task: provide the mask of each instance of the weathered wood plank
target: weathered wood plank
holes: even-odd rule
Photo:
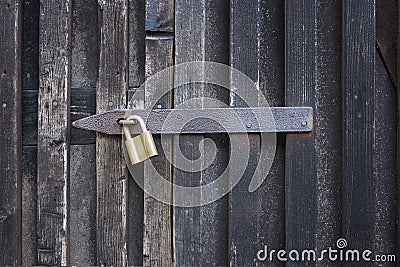
[[[146,16],[145,27],[146,31],[151,32],[174,32],[174,0],[152,0],[146,2]]]
[[[70,179],[70,220],[70,244],[71,264],[78,265],[95,266],[97,261],[96,248],[96,228],[94,227],[96,220],[96,169],[95,144],[90,145],[75,145],[71,146]]]
[[[175,266],[223,266],[228,264],[227,213],[227,197],[203,207],[189,208],[175,207],[173,213],[174,248]],[[229,39],[229,1],[176,1],[175,26],[175,63],[206,60],[217,61],[227,64],[229,60],[229,47],[226,45]],[[200,171],[187,172],[174,167],[173,172],[173,183],[190,187],[203,185],[217,178],[224,167],[229,146],[225,135],[213,136],[187,135],[179,137],[174,137],[174,145],[173,150],[180,149],[183,155],[190,160],[194,160],[200,157],[200,151],[208,151],[206,143],[200,144],[201,140],[207,137],[214,139],[218,153],[213,163],[205,171]],[[191,99],[202,97],[209,97],[219,99],[228,103],[228,93],[214,86],[202,84],[190,84],[177,88],[174,93],[174,102],[175,108]],[[194,108],[207,107],[207,102],[197,99],[197,103],[190,106]],[[185,77],[185,73],[175,73],[175,77],[181,79]],[[204,162],[204,155],[202,155],[201,164],[195,169],[201,169]],[[177,159],[174,152],[174,162],[180,164]]]
[[[144,173],[143,162],[133,166],[133,170],[136,179],[134,179],[131,173],[128,174],[128,193],[129,191],[128,200],[128,225],[129,229],[128,244],[128,261],[130,266],[142,266],[144,258],[143,253],[144,219],[144,194],[143,190],[136,181],[143,178]],[[139,89],[130,89],[128,92],[128,99],[127,108],[144,108],[144,87]]]
[[[146,0],[129,0],[129,67],[129,88],[138,88],[145,80],[145,39],[146,35],[145,30]]]
[[[172,220],[171,207],[167,204],[158,201],[145,193],[144,198],[144,218],[143,253],[143,266],[173,266],[173,251],[171,247],[172,241]],[[173,37],[164,37],[158,38],[148,37],[146,40],[146,78],[172,65],[173,65]],[[170,181],[172,180],[171,173],[171,166],[164,153],[171,153],[172,137],[168,137],[163,143],[164,150],[161,149],[161,140],[160,136],[154,136],[156,145],[159,150],[159,156],[154,158],[149,162],[144,162],[144,188],[151,186],[153,176],[157,175],[150,166],[151,163],[160,175]],[[156,104],[155,108],[171,108],[172,104],[172,93],[168,94],[161,99],[153,99],[156,94],[156,90],[160,90],[159,88],[145,87],[145,108],[153,108],[150,103]],[[167,81],[172,88],[172,80]],[[169,192],[171,189],[166,188]]]
[[[106,265],[126,266],[128,258],[127,251],[127,213],[126,209],[127,197],[127,175],[122,150],[120,137],[107,136],[98,133],[96,147],[97,159],[96,163],[97,171],[97,265]],[[126,97],[128,82],[128,0],[123,0],[117,1],[99,1],[101,12],[101,22],[99,76],[97,92],[97,113],[117,108],[123,108],[126,103]]]
[[[285,170],[286,176],[286,238],[287,250],[296,249],[300,250],[314,248],[316,244],[317,206],[317,178],[315,144],[315,131],[308,134],[288,134],[286,141],[286,166]],[[290,0],[286,2],[286,91],[285,100],[286,106],[298,106],[305,105],[315,107],[316,67],[316,24],[316,1]],[[290,262],[287,266],[303,266],[305,262]],[[315,262],[308,265],[315,266]]]
[[[248,188],[259,160],[260,152],[260,136],[257,134],[251,134],[236,137],[244,141],[248,139],[249,147],[244,148],[250,150],[250,156],[246,170],[238,184],[234,187],[229,195],[229,262],[230,266],[257,266],[257,253],[263,246],[260,239],[261,217],[262,197],[259,196],[261,189],[253,193],[249,193]],[[237,69],[249,77],[256,85],[259,89],[260,75],[260,23],[261,15],[259,11],[261,1],[257,0],[245,1],[235,0],[231,0],[231,48],[230,54],[231,62],[231,67]],[[241,101],[239,96],[235,96],[231,100],[230,106],[244,106],[245,104]],[[249,105],[254,106],[258,106],[258,100],[255,95]],[[229,172],[234,173],[237,166],[232,166]],[[250,90],[245,92],[249,95],[253,93]]]
[[[67,248],[68,224],[68,208],[67,203],[69,140],[68,141],[69,123],[70,66],[70,47],[71,1],[67,0],[63,1],[44,0],[40,2],[39,59],[39,70],[38,123],[38,167],[37,171],[38,181],[38,263],[44,265],[67,265],[69,261]]]
[[[260,8],[261,15],[260,28],[260,78],[260,82],[259,86],[270,106],[276,106],[280,107],[285,106],[284,100],[285,92],[285,45],[284,41],[285,37],[284,30],[285,18],[284,16],[285,12],[284,1],[261,1]],[[260,221],[259,239],[260,243],[265,244],[272,249],[285,249],[285,175],[284,170],[285,158],[285,145],[286,135],[282,134],[278,134],[275,158],[270,170],[262,186],[252,194],[256,194],[260,202],[259,209]],[[284,266],[286,263],[275,260],[270,262],[264,262],[262,266],[269,266],[273,267]]]
[[[376,53],[376,88],[374,100],[374,119],[375,123],[374,148],[374,162],[373,166],[374,178],[374,196],[375,194],[374,207],[375,211],[374,218],[374,241],[373,250],[375,254],[386,255],[391,254],[396,256],[396,240],[397,216],[396,208],[398,204],[396,197],[397,192],[396,187],[397,180],[396,173],[396,148],[393,144],[396,139],[396,89],[393,85],[390,75],[381,58]],[[396,266],[395,262],[385,263],[384,266]]]
[[[37,145],[37,135],[38,131],[37,127],[38,123],[38,90],[22,90],[22,104],[23,108],[22,113],[23,129],[22,135],[23,145]],[[71,101],[70,118],[72,122],[85,117],[93,115],[96,113],[96,88],[71,88]],[[71,127],[70,140],[71,145],[86,144],[95,144],[96,138],[95,132],[87,131]]]
[[[21,201],[22,151],[21,128],[21,51],[22,11],[21,13],[22,1],[0,1],[0,89],[0,123],[1,127],[0,132],[0,145],[1,149],[0,158],[0,189],[1,187],[0,199],[0,265],[21,265]]]
[[[95,88],[98,78],[99,50],[98,39],[99,35],[98,22],[98,5],[96,0],[84,1],[86,0],[74,0],[72,4],[72,12],[73,10],[72,19],[73,25],[72,34],[72,57],[71,88]],[[73,92],[71,92],[71,96],[73,96]]]
[[[376,86],[375,65],[376,60],[375,35],[375,0],[365,0],[363,1],[345,1],[343,8],[344,23],[343,36],[343,48],[344,100],[345,108],[344,119],[345,123],[344,134],[344,182],[343,233],[350,245],[362,249],[373,248],[375,215],[376,210],[374,204],[376,200],[374,180],[378,177],[374,176],[374,118]],[[373,266],[373,263],[364,263],[363,266]],[[350,263],[345,266],[356,266]]]
[[[38,265],[37,256],[37,147],[33,146],[24,146],[22,154],[22,201],[22,265],[27,266],[34,266]]]
[[[341,21],[342,15],[342,1],[319,0],[316,6],[316,30],[317,46],[315,62],[317,70],[315,95],[316,117],[315,129],[316,175],[317,194],[315,203],[317,210],[316,233],[315,248],[319,251],[335,245],[337,241],[341,236],[341,202],[342,196],[341,192],[342,180],[342,162],[338,159],[342,158],[342,143],[343,133],[342,110],[343,106],[342,101],[341,46],[342,25]],[[340,266],[339,262],[332,262],[325,258],[323,261],[318,261],[317,266]]]
[[[40,1],[34,0],[24,0],[22,4],[23,4],[23,25],[22,48],[22,55],[23,59],[22,64],[22,89],[31,89],[38,90],[39,86],[39,66],[38,64],[39,58],[39,5]]]
[[[144,108],[144,90],[140,91],[141,96],[136,95],[137,103],[131,98],[145,80],[145,36],[146,38],[145,28],[146,0],[130,0],[129,3],[129,87],[127,102],[127,108]],[[128,263],[132,266],[143,266],[143,221],[144,211],[143,213],[144,200],[143,191],[129,173],[128,176],[128,227],[129,231],[128,242]],[[138,164],[135,168],[135,174],[143,176],[143,164]]]

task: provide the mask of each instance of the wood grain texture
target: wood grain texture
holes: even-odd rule
[[[68,208],[67,204],[69,151],[69,106],[70,84],[70,44],[71,0],[60,1],[44,0],[40,2],[39,57],[39,70],[40,76],[39,80],[38,113],[38,153],[37,157],[38,167],[37,173],[38,177],[38,262],[44,265],[67,265],[69,260],[67,248],[68,228]]]
[[[70,157],[70,179],[69,183],[70,207],[69,219],[70,237],[70,265],[97,265],[96,218],[96,196],[97,192],[96,183],[96,134],[93,132],[85,131],[71,127],[70,135],[71,150]],[[72,4],[72,53],[71,64],[72,68],[71,75],[71,103],[70,118],[71,122],[76,120],[96,113],[96,88],[99,72],[99,18],[98,14],[99,6],[97,0],[75,0]]]
[[[27,266],[34,266],[38,265],[37,256],[37,147],[33,146],[24,146],[22,154],[22,204],[22,265]]]
[[[146,2],[146,18],[145,27],[146,31],[151,32],[174,32],[174,11],[175,13],[174,4],[174,0],[152,0]]]
[[[375,34],[375,0],[365,0],[363,1],[345,1],[343,8],[344,29],[343,34],[343,69],[344,79],[343,83],[344,95],[344,118],[345,123],[344,134],[344,180],[343,235],[351,246],[361,249],[365,249],[373,247],[375,224],[376,201],[375,182],[378,177],[374,174],[374,159],[375,117],[374,112],[375,108],[376,84],[375,67],[376,61]],[[365,263],[364,266],[373,266],[373,263]],[[344,266],[355,266],[356,264],[349,263]]]
[[[227,209],[227,196],[206,206],[191,208],[174,207],[173,224],[175,266],[223,266],[228,264]],[[175,1],[175,63],[181,63],[193,61],[214,61],[229,64],[229,47],[226,45],[229,39],[229,1]],[[216,179],[225,168],[229,146],[226,135],[186,135],[174,138],[174,149],[180,149],[183,155],[190,160],[194,160],[200,157],[200,150],[208,151],[206,143],[200,143],[201,139],[208,138],[213,140],[218,151],[213,163],[203,171],[186,172],[177,168],[173,168],[173,183],[190,187],[204,185]],[[178,109],[180,105],[191,99],[202,97],[214,98],[228,104],[230,93],[215,86],[203,84],[187,84],[176,89],[174,93],[174,106]],[[192,108],[207,108],[208,102],[197,99],[197,103],[191,104]],[[181,79],[185,77],[185,73],[175,72],[175,79]],[[196,169],[203,167],[204,154],[200,164]],[[176,158],[174,153],[174,159],[177,164]]]
[[[129,41],[129,88],[138,88],[145,80],[145,39],[146,35],[145,30],[146,3],[146,0],[129,0]]]
[[[96,163],[97,171],[97,265],[127,266],[128,262],[127,247],[127,210],[127,172],[121,146],[121,138],[117,137],[98,134],[96,148],[97,159]],[[125,108],[128,82],[128,0],[122,0],[118,1],[99,1],[101,16],[99,75],[97,91],[97,113],[118,108]]]
[[[342,1],[328,1],[317,1],[316,10],[316,37],[317,43],[315,60],[317,72],[316,76],[315,101],[315,113],[316,119],[315,126],[316,182],[317,192],[315,205],[317,210],[316,233],[315,247],[320,251],[336,244],[336,242],[341,236],[341,202],[342,196],[341,192],[342,180],[342,163],[341,159],[343,155],[342,150],[343,130],[342,113],[343,103],[342,90],[341,55],[342,25],[341,21],[342,15]],[[325,260],[317,262],[316,266],[339,266],[339,263]]]
[[[282,107],[285,106],[285,49],[284,36],[285,26],[285,8],[284,1],[261,1],[260,6],[261,19],[260,24],[260,78],[260,90],[262,91],[270,106]],[[261,187],[255,192],[260,202],[259,213],[261,216],[259,235],[259,242],[275,249],[281,249],[285,248],[285,172],[285,148],[286,134],[278,134],[275,158],[267,177]],[[275,260],[270,262],[264,262],[262,266],[269,266],[274,267],[283,266],[286,264]]]
[[[143,266],[173,266],[173,251],[171,247],[172,241],[172,211],[171,206],[158,201],[151,196],[145,193],[144,196],[144,210],[143,253]],[[165,37],[157,38],[150,37],[146,39],[146,79],[158,72],[172,65],[173,65],[173,37]],[[158,156],[144,163],[144,179],[143,183],[145,189],[151,186],[153,176],[157,175],[150,166],[151,163],[159,175],[170,181],[172,180],[171,173],[171,166],[166,157],[166,153],[171,153],[172,137],[167,137],[161,145],[161,136],[154,136],[155,142],[160,152]],[[170,93],[159,99],[155,99],[156,91],[161,89],[148,86],[145,89],[145,108],[171,108],[172,104],[172,94]],[[172,89],[172,80],[167,81]],[[172,188],[165,188],[169,193]]]
[[[34,0],[25,0],[21,1],[23,6],[23,15],[22,48],[22,89],[38,90],[39,86],[39,67],[38,63],[39,59],[39,7],[40,1]]]
[[[373,166],[374,180],[374,207],[375,211],[374,218],[374,242],[373,246],[375,254],[391,254],[396,255],[396,240],[397,216],[396,185],[397,181],[396,170],[396,148],[393,144],[396,139],[396,89],[392,82],[390,74],[386,68],[381,58],[376,53],[376,65],[375,69],[376,81],[376,88],[374,100],[374,123],[376,131],[374,137],[374,162]],[[389,266],[396,266],[395,262],[383,264]]]
[[[296,249],[300,250],[305,249],[316,248],[316,231],[318,211],[317,204],[317,176],[315,142],[315,131],[308,134],[288,134],[286,141],[286,161],[285,165],[286,181],[286,250]],[[286,2],[286,91],[285,100],[286,106],[299,106],[303,105],[315,107],[316,67],[316,1],[303,1],[291,0]],[[291,262],[286,266],[304,266],[301,262]],[[315,266],[315,262],[308,265]]]
[[[205,1],[184,1],[175,1],[176,8],[175,17],[175,64],[183,63],[189,61],[199,61],[204,59],[204,53],[205,7]],[[173,238],[174,260],[175,266],[200,266],[202,244],[201,241],[201,231],[200,208],[189,208],[173,207]],[[201,148],[199,142],[203,137],[198,135],[173,136],[173,151],[180,149],[182,154],[189,160],[193,160],[200,157],[199,150],[205,147]],[[204,86],[200,84],[189,84],[175,89],[174,94],[174,104],[175,108],[186,101],[193,98],[202,97],[204,90]],[[183,186],[188,187],[200,186],[201,178],[201,172],[186,172],[174,167],[173,170],[173,183]],[[174,75],[176,80],[186,74],[175,71]],[[174,152],[173,161],[178,163]],[[175,191],[172,198],[176,198]],[[201,167],[197,165],[197,170]]]
[[[0,189],[1,187],[0,199],[0,265],[21,265],[21,197],[22,187],[21,182],[22,170],[21,107],[21,34],[22,29],[21,10],[22,1],[0,1],[0,91],[0,145],[1,149],[0,160]]]
[[[37,138],[38,130],[37,126],[38,122],[38,90],[22,90],[22,103],[23,107],[22,113],[23,129],[22,135],[23,145],[30,146],[37,145]],[[71,88],[71,102],[70,117],[71,123],[82,118],[96,114],[96,88]],[[86,144],[95,144],[96,138],[95,132],[87,131],[75,128],[71,128],[70,137],[70,141],[71,145]]]
[[[248,192],[249,185],[260,159],[260,134],[251,134],[239,136],[243,142],[248,139],[249,147],[245,147],[250,150],[250,157],[248,161],[246,170],[238,184],[232,190],[229,195],[229,266],[257,266],[259,263],[256,256],[257,252],[263,247],[262,240],[260,236],[264,222],[262,220],[262,202],[261,189],[252,193]],[[260,5],[261,1],[255,0],[247,1],[231,0],[231,18],[230,43],[231,41],[230,61],[231,67],[239,70],[249,77],[256,85],[259,89],[260,77],[260,19],[261,21]],[[230,105],[235,107],[246,105],[239,97],[246,97],[253,100],[248,105],[254,106],[258,106],[258,98],[249,90],[244,92],[245,96],[238,96],[232,97]],[[230,173],[236,172],[236,166],[232,166]]]
[[[96,220],[96,167],[95,144],[89,145],[71,145],[70,154],[71,158],[70,169],[70,220],[70,252],[71,256],[70,263],[76,265],[95,266],[97,261],[96,248],[96,227],[94,227]]]
[[[145,28],[146,0],[130,0],[129,5],[129,88],[132,89],[128,91],[127,108],[144,108],[144,89],[140,93],[140,97],[137,97],[137,102],[132,99],[132,96],[145,80]],[[129,173],[128,176],[128,227],[129,231],[128,242],[128,263],[132,266],[142,266],[143,262],[143,216],[144,196],[143,191]],[[138,164],[135,168],[135,175],[143,176],[143,164]]]

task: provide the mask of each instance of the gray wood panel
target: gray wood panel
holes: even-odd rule
[[[317,217],[316,224],[316,235],[315,246],[319,251],[334,246],[342,234],[341,229],[341,202],[342,196],[341,192],[342,180],[342,164],[343,148],[342,144],[343,132],[342,114],[343,104],[341,56],[342,25],[341,21],[342,15],[342,1],[324,1],[317,1],[316,10],[316,38],[317,42],[315,59],[317,72],[316,78],[315,101],[315,112],[316,120],[315,124],[316,180],[317,193],[316,198]],[[330,261],[326,258],[315,265],[317,266],[340,266],[340,263]]]
[[[71,0],[60,1],[44,0],[40,3],[39,40],[39,69],[38,124],[37,185],[38,193],[38,227],[37,231],[38,241],[38,258],[39,264],[48,265],[66,265],[70,262],[67,247],[68,229],[68,209],[67,196],[68,188],[69,136],[70,80],[71,19]]]
[[[173,222],[175,266],[221,266],[228,265],[227,212],[227,199],[226,197],[211,204],[200,207],[190,208],[174,207]],[[226,44],[229,39],[229,1],[223,1],[215,2],[211,1],[175,1],[175,64],[180,63],[205,60],[222,62],[228,65],[229,59],[229,48]],[[186,136],[174,137],[174,149],[180,149],[183,155],[190,160],[199,159],[201,150],[207,151],[207,146],[199,142],[204,138],[212,138],[219,152],[211,165],[205,170],[201,172],[195,170],[187,172],[174,167],[173,172],[173,183],[190,187],[204,185],[217,178],[224,167],[228,146],[226,136],[184,135]],[[214,97],[228,104],[228,94],[215,86],[200,84],[188,84],[175,89],[174,96],[174,104],[176,109],[186,101],[194,98],[205,97]],[[206,107],[207,102],[197,99],[197,104],[192,105],[193,108]],[[183,79],[185,73],[176,73],[175,78]],[[203,167],[204,161],[198,166],[194,168],[199,169]],[[175,163],[177,161],[174,154]]]
[[[376,37],[375,28],[375,0],[367,1],[345,1],[343,8],[344,23],[343,44],[344,103],[345,107],[343,118],[345,122],[344,131],[344,180],[343,234],[351,246],[355,246],[359,249],[365,249],[373,247],[374,241],[376,206],[375,208],[376,195],[374,187],[375,182],[378,177],[374,174],[374,141],[376,132],[374,124],[374,116],[376,89],[376,78],[375,74],[376,54],[375,41]],[[349,263],[344,266],[356,266],[356,263]],[[365,263],[364,266],[374,266],[374,263]]]
[[[144,196],[144,213],[143,250],[143,266],[173,266],[173,249],[171,248],[172,240],[172,210],[170,205],[161,202],[155,199],[151,196],[145,193]],[[172,65],[173,65],[173,37],[148,37],[146,40],[146,79],[158,72]],[[151,178],[158,174],[170,181],[172,180],[171,173],[171,166],[165,155],[171,153],[172,137],[167,137],[163,143],[163,147],[161,147],[161,140],[160,136],[153,137],[160,155],[144,163],[144,188],[149,188],[153,182]],[[160,99],[155,99],[158,88],[147,86],[145,89],[145,108],[171,108],[172,104],[172,93],[170,93]],[[170,83],[168,86],[172,87],[172,80],[165,80]],[[154,166],[157,173],[149,166],[151,164]],[[165,188],[169,193],[172,188]]]
[[[97,265],[108,265],[127,266],[128,260],[127,243],[128,239],[127,224],[127,172],[122,151],[121,137],[97,134],[96,150],[97,186],[97,223],[96,227],[97,237]],[[126,104],[126,97],[128,85],[128,0],[119,1],[99,1],[101,21],[99,72],[99,77],[97,91],[97,113],[118,108],[123,108]]]
[[[318,213],[317,202],[317,176],[316,163],[315,132],[304,134],[288,134],[286,141],[285,171],[286,175],[286,238],[287,250],[295,249],[299,250],[312,248],[316,246],[317,217]],[[291,0],[286,2],[286,91],[285,100],[286,106],[307,106],[316,107],[315,91],[316,83],[316,24],[316,1],[303,1]],[[290,262],[287,266],[304,266],[303,262]],[[315,261],[308,264],[315,267]]]
[[[238,137],[242,142],[242,146],[248,140],[249,147],[243,146],[244,149],[249,149],[250,157],[247,163],[247,167],[240,181],[231,191],[229,197],[229,262],[230,266],[258,266],[257,253],[263,246],[262,241],[259,237],[261,233],[262,209],[262,203],[261,190],[251,193],[249,191],[249,185],[260,159],[260,134],[250,134]],[[243,73],[255,83],[258,89],[260,81],[260,33],[259,35],[260,27],[261,15],[259,11],[261,7],[261,1],[257,0],[245,1],[235,0],[231,0],[230,60],[230,65]],[[244,95],[232,97],[230,106],[244,106],[247,104],[253,106],[258,106],[258,97],[253,95],[253,91],[248,91],[243,90]],[[246,97],[253,100],[248,103],[244,103],[240,97]],[[237,166],[232,166],[229,173],[235,173]]]
[[[22,151],[21,130],[22,126],[21,121],[21,63],[21,40],[22,22],[21,1],[0,1],[0,24],[3,28],[0,32],[0,123],[0,145],[1,149],[0,160],[0,187],[2,192],[0,194],[0,265],[21,265],[21,201]]]
[[[22,170],[22,238],[22,265],[27,266],[33,266],[38,265],[37,254],[37,182],[37,147],[33,146],[24,146],[22,153],[22,161],[23,165]]]

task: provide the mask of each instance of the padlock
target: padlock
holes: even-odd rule
[[[153,156],[157,156],[158,152],[151,132],[147,130],[144,120],[140,116],[132,115],[125,120],[135,120],[139,123],[142,130],[142,133],[132,138],[128,124],[123,124],[123,131],[126,138],[125,144],[130,160],[133,165],[146,160]]]

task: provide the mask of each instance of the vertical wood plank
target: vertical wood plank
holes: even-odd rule
[[[34,0],[22,0],[23,8],[23,15],[22,48],[22,84],[23,90],[29,89],[30,90],[38,90],[39,86],[39,68],[38,64],[39,58],[39,8],[40,1]]]
[[[316,118],[315,125],[316,181],[317,192],[316,199],[317,216],[316,227],[316,235],[315,248],[319,251],[335,245],[337,241],[341,236],[341,211],[342,164],[341,159],[343,154],[342,149],[343,132],[342,113],[343,104],[342,99],[341,47],[342,33],[342,1],[322,0],[318,0],[316,7],[316,37],[317,47],[315,60],[317,69],[315,95],[315,114]],[[340,266],[340,263],[330,261],[326,259],[317,262],[316,266]]]
[[[140,86],[145,80],[145,28],[146,0],[129,0],[129,16],[128,20],[129,28],[129,37],[128,41],[129,45],[129,89],[127,103],[128,108],[143,108],[144,98],[143,94],[138,98],[136,103],[129,95],[131,93],[135,93]],[[143,191],[131,176],[131,174],[128,174],[128,227],[129,231],[128,242],[128,262],[130,266],[141,266],[143,263]],[[142,175],[143,171],[143,167],[141,163],[140,167],[136,168]]]
[[[96,166],[95,133],[73,128],[71,128],[70,177],[69,185],[70,187],[70,263],[72,265],[97,265],[96,244],[96,202]],[[96,94],[95,90],[98,77],[99,53],[99,48],[98,39],[99,35],[98,28],[98,4],[96,0],[74,0],[72,4],[72,27],[72,51],[71,64],[72,68],[71,75],[71,121],[93,114],[96,108]],[[77,143],[80,145],[72,145]]]
[[[203,59],[204,51],[204,37],[205,14],[205,1],[178,1],[175,2],[176,7],[175,18],[175,64],[191,61],[199,61]],[[200,266],[201,245],[200,228],[200,208],[191,208],[173,207],[173,238],[174,260],[175,266]],[[180,149],[184,156],[191,160],[199,158],[199,142],[202,138],[202,136],[189,135],[185,136],[174,136],[173,141],[173,150]],[[175,108],[189,99],[199,97],[203,95],[203,85],[197,84],[191,84],[174,89],[174,104]],[[197,172],[185,172],[173,167],[173,183],[183,186],[191,187],[200,185],[201,173]],[[174,73],[174,76],[185,75],[181,73]],[[173,161],[177,161],[174,153]]]
[[[262,91],[270,106],[285,106],[284,100],[285,92],[285,26],[285,2],[279,1],[261,1],[260,6],[261,17],[260,26],[260,78],[260,90]],[[277,134],[277,142],[275,158],[267,177],[259,189],[255,193],[260,201],[260,226],[259,243],[266,245],[272,249],[284,249],[286,244],[285,237],[285,174],[284,170],[285,162],[285,146],[286,134]],[[286,263],[275,260],[263,262],[263,266],[269,266],[273,267],[284,266]],[[262,246],[257,249],[262,249]]]
[[[88,145],[71,145],[70,195],[70,244],[71,264],[78,265],[96,265],[97,256],[96,253],[96,229],[94,226],[96,222],[96,170],[95,143]]]
[[[0,1],[0,101],[0,147],[2,148],[0,154],[0,189],[1,187],[0,199],[0,265],[21,265],[21,198],[22,152],[21,129],[21,47],[21,30],[22,32],[21,7],[22,3],[19,1]]]
[[[172,217],[170,205],[165,204],[144,193],[144,222],[143,245],[143,266],[173,266],[172,241]],[[146,42],[146,78],[147,78],[164,69],[173,65],[173,37],[147,37]],[[166,179],[171,181],[171,166],[164,153],[171,153],[172,137],[167,137],[164,142],[164,150],[161,149],[161,139],[159,135],[154,137],[156,145],[159,150],[159,156],[154,158],[149,162],[144,162],[144,188],[149,187],[152,182],[152,178],[156,175],[153,170],[148,164],[152,164],[160,175]],[[160,88],[155,88],[145,87],[145,108],[172,108],[172,95],[171,93],[160,99],[154,99],[154,95],[158,95],[156,91]],[[169,85],[172,89],[172,80],[166,81],[170,83]],[[149,106],[150,103],[156,103],[155,107]]]
[[[174,253],[176,266],[224,266],[228,265],[227,208],[227,197],[202,207],[190,208],[174,207],[173,215]],[[193,61],[214,61],[229,64],[229,47],[225,44],[229,43],[229,1],[209,1],[176,1],[175,26],[175,64]],[[216,145],[218,153],[213,163],[205,170],[201,172],[186,172],[177,168],[173,168],[173,183],[190,187],[204,185],[217,178],[223,170],[226,163],[229,146],[225,135],[213,136],[186,135],[179,137],[174,137],[174,150],[179,148],[184,156],[192,160],[199,158],[201,149],[199,142],[204,138],[211,138]],[[215,86],[200,84],[190,84],[176,88],[174,95],[174,104],[176,109],[181,104],[193,98],[206,97],[217,99],[228,104],[229,94]],[[191,107],[195,108],[201,108],[208,103],[199,100]],[[183,79],[180,75],[185,73],[175,73],[175,78]]]
[[[145,35],[146,37],[145,28],[146,6],[146,0],[129,0],[129,41],[129,88],[138,88],[145,80]]]
[[[67,226],[68,218],[67,193],[68,189],[69,125],[70,62],[70,46],[71,0],[60,1],[44,0],[40,2],[39,57],[39,70],[38,139],[38,247],[38,258],[39,264],[48,265],[68,265],[67,239],[68,231]]]
[[[248,138],[250,155],[249,161],[246,170],[238,184],[233,188],[229,196],[229,262],[230,266],[257,266],[258,264],[256,257],[257,253],[263,246],[260,236],[260,224],[262,201],[260,190],[250,193],[248,188],[259,160],[260,148],[260,136],[257,134],[251,134],[240,137],[244,140]],[[249,77],[256,85],[259,89],[260,75],[260,21],[261,17],[259,0],[244,1],[236,0],[231,0],[231,44],[230,59],[231,67],[237,69]],[[231,99],[231,106],[245,106],[237,95]],[[258,106],[258,98],[253,98],[252,102],[247,104],[253,106]],[[231,171],[235,171],[235,165]],[[247,93],[251,94],[250,89]]]
[[[376,87],[374,101],[374,124],[375,128],[374,141],[374,162],[373,166],[374,178],[374,193],[375,197],[374,204],[375,213],[374,220],[374,239],[373,250],[375,254],[386,255],[391,254],[396,256],[396,242],[397,214],[396,209],[397,205],[396,174],[396,146],[392,145],[396,137],[396,89],[393,85],[390,75],[378,53],[376,53]],[[395,262],[382,264],[385,266],[396,266]],[[374,265],[379,267],[379,264]]]
[[[98,134],[96,148],[97,159],[96,163],[97,173],[97,265],[106,265],[126,266],[128,261],[127,248],[127,216],[126,212],[127,198],[127,173],[121,145],[121,137]],[[119,0],[117,1],[99,1],[101,12],[101,21],[99,75],[97,94],[97,113],[125,107],[126,101],[128,70],[128,4],[127,0]]]
[[[23,190],[22,199],[22,265],[28,266],[34,266],[38,265],[37,260],[37,184],[37,146],[23,146],[23,155],[22,159],[23,163],[22,172],[23,170],[22,181],[22,186]]]
[[[344,193],[343,234],[347,239],[349,246],[355,246],[359,249],[367,249],[373,247],[375,216],[376,208],[374,204],[376,200],[375,189],[374,159],[375,118],[374,117],[376,86],[375,72],[376,54],[375,41],[376,37],[375,28],[375,0],[352,1],[346,0],[343,6],[344,25],[343,42],[344,106],[344,119],[345,123],[344,134]],[[373,263],[365,263],[364,266],[373,266]],[[344,266],[355,266],[356,264],[349,263]]]
[[[297,249],[298,250],[315,248],[316,243],[317,207],[317,178],[315,146],[315,131],[305,134],[288,134],[286,142],[286,234],[287,250]],[[315,108],[316,66],[316,24],[316,1],[288,0],[286,4],[286,94],[285,98],[286,106],[310,106]],[[290,262],[287,266],[303,266],[305,262]],[[315,266],[315,263],[309,263],[309,266]]]

